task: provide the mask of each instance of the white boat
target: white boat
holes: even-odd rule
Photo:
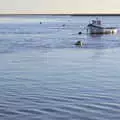
[[[113,34],[118,32],[116,31],[118,31],[116,27],[103,27],[100,20],[96,19],[97,20],[92,20],[92,23],[88,24],[87,28],[87,32],[91,34]]]

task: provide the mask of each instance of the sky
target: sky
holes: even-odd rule
[[[8,13],[15,14],[57,14],[61,13],[59,14],[83,13],[116,13],[120,13],[120,0],[0,0],[0,14],[10,14]]]

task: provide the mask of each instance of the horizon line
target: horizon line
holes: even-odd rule
[[[88,15],[93,16],[97,16],[95,15],[100,16],[120,16],[120,13],[0,13],[0,16],[4,16],[15,15],[65,15],[78,16],[90,16]]]

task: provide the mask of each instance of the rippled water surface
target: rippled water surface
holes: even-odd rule
[[[90,16],[83,17],[63,16],[7,16],[5,17],[0,17],[0,56],[1,60],[0,65],[0,120],[119,120],[120,118],[120,49],[120,31],[116,34],[108,35],[95,35],[91,36],[87,34],[85,29],[90,20],[94,18]],[[120,27],[120,17],[110,16],[99,17],[101,18],[105,26],[111,26]],[[73,44],[80,39],[83,43],[83,47],[78,47]],[[84,34],[77,35],[80,30]]]

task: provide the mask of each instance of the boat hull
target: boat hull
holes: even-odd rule
[[[91,34],[113,34],[117,33],[117,29],[115,28],[106,28],[95,26],[89,25],[91,26],[88,26],[87,32]]]

